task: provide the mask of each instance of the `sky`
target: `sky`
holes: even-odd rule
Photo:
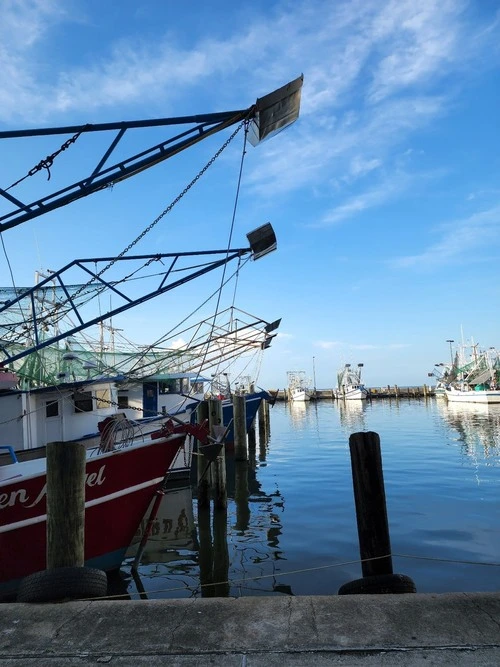
[[[344,363],[364,363],[363,378],[367,386],[424,384],[436,363],[449,361],[451,345],[472,339],[484,347],[500,347],[500,5],[497,0],[331,0],[182,3],[154,0],[3,0],[0,27],[0,131],[191,115],[249,108],[256,99],[303,75],[300,117],[293,125],[255,147],[246,145],[241,131],[182,199],[133,246],[138,254],[247,247],[246,233],[269,221],[277,234],[278,251],[246,265],[211,310],[230,304],[269,322],[282,318],[278,334],[259,362],[259,386],[283,389],[289,371],[304,371],[319,389],[334,387],[337,371]],[[2,232],[0,252],[0,285],[31,286],[37,271],[57,270],[78,257],[117,256],[172,203],[234,132],[234,126],[119,184]],[[220,272],[198,286],[194,280],[181,294],[171,292],[132,310],[115,322],[132,341],[150,345],[220,284]],[[84,135],[55,159],[49,175],[42,169],[8,192],[29,203],[90,174],[115,135]],[[0,140],[0,187],[5,190],[60,147],[69,135]],[[166,140],[170,127],[129,132],[115,153],[118,159]],[[1,198],[0,214],[13,210],[9,201]]]

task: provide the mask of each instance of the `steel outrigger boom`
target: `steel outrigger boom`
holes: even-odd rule
[[[251,255],[255,260],[276,248],[276,238],[271,225],[267,223],[248,234],[249,247],[244,248],[144,255],[82,259],[74,260],[58,271],[53,272],[34,287],[16,290],[14,297],[0,304],[0,348],[4,356],[2,365],[12,362],[59,341],[169,291],[246,255]],[[167,259],[170,264],[154,277],[159,281],[154,288],[138,296],[125,292],[125,285],[132,275],[136,278],[141,270],[155,263],[163,264]],[[120,300],[120,305],[96,316],[85,318],[84,305],[96,295],[100,295],[107,290]],[[42,332],[47,330],[47,322],[53,323],[70,314],[77,318],[78,324],[65,331],[46,336]],[[137,263],[139,267],[127,272],[125,276],[104,280],[102,275],[110,266]],[[11,355],[8,350],[9,342],[19,344],[19,340],[28,324],[32,335],[31,345]],[[40,303],[44,303],[44,296],[53,284],[62,295],[61,301],[44,306],[40,312]],[[73,293],[69,286],[75,284],[73,277],[76,271],[82,271],[88,280]],[[191,265],[194,257],[206,258],[201,264]],[[22,307],[22,301],[28,304],[31,317],[27,317],[27,309]],[[187,260],[192,260],[186,267],[181,263]],[[70,282],[64,280],[64,274],[70,276]],[[8,313],[11,321],[5,320]],[[104,266],[98,271],[99,264]]]
[[[179,117],[78,125],[48,128],[0,131],[0,139],[73,134],[56,152],[42,160],[22,178],[4,189],[0,188],[0,196],[9,202],[13,210],[0,216],[0,233],[41,215],[117,183],[167,159],[204,139],[230,126],[247,121],[250,125],[250,141],[254,145],[295,121],[299,114],[300,98],[303,77],[301,76],[276,91],[259,99],[248,108],[224,112]],[[85,134],[116,131],[116,135],[98,160],[92,172],[74,183],[30,203],[23,202],[9,191],[28,176],[32,176],[44,168],[50,176],[50,170],[57,155]],[[193,126],[160,143],[118,162],[111,166],[106,165],[113,152],[127,131],[142,128],[188,125]]]

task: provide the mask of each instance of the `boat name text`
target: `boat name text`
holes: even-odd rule
[[[19,488],[9,493],[0,493],[0,509],[11,507],[19,503],[27,508],[31,508],[35,506],[46,496],[47,486],[45,483],[42,488],[34,500],[30,501],[32,499],[25,488]],[[105,479],[104,473],[106,465],[102,465],[97,472],[87,473],[85,476],[85,485],[89,487],[100,486],[104,483]]]

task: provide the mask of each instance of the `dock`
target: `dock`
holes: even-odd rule
[[[106,664],[117,667],[170,664],[179,667],[193,667],[197,665],[219,665],[223,667],[272,667],[312,665],[319,667],[329,665],[405,667],[421,665],[491,666],[500,664],[500,593],[318,596],[297,596],[178,599],[174,600],[78,601],[44,605],[26,604],[5,604],[1,605],[2,633],[0,660],[1,667],[60,666]]]
[[[372,400],[391,398],[399,399],[400,398],[426,398],[434,396],[434,388],[426,385],[418,386],[409,386],[387,385],[388,386],[375,387],[369,388],[369,395],[367,400]],[[337,400],[335,394],[335,388],[329,389],[315,389],[312,393],[311,400]],[[268,389],[269,393],[276,396],[276,400],[283,401],[288,401],[288,395],[287,389]]]

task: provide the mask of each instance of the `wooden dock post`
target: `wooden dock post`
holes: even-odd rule
[[[360,432],[350,435],[349,442],[358,532],[363,578],[351,581],[341,586],[338,595],[361,594],[393,594],[416,593],[416,587],[414,582],[409,576],[393,573],[390,541],[385,494],[379,436],[374,432]]]
[[[234,439],[235,461],[246,461],[248,458],[246,424],[246,404],[244,395],[233,395],[233,415]]]
[[[389,531],[379,435],[374,432],[359,432],[351,435],[349,441],[358,532],[361,559],[377,558],[377,560],[362,562],[362,568],[363,576],[393,574]]]
[[[227,511],[214,512],[213,519],[213,562],[212,569],[213,595],[216,597],[228,597],[230,588],[229,580],[229,564],[230,560],[227,539]]]
[[[271,431],[270,420],[270,406],[269,401],[263,399],[262,402],[264,406],[264,410],[266,422],[266,440],[269,440],[270,435]]]
[[[211,518],[210,505],[208,501],[207,505],[201,506],[198,502],[198,523],[199,545],[199,570],[201,589],[201,597],[214,597],[213,576],[213,550],[211,526],[210,520]]]
[[[225,446],[223,445],[219,454],[213,464],[213,476],[214,508],[215,510],[227,508],[227,493],[226,476],[225,453]],[[214,427],[220,427],[222,424],[222,402],[217,399],[209,399],[208,403],[209,411],[209,420],[210,432],[214,435]]]
[[[82,444],[74,442],[52,442],[47,444],[46,452],[47,464],[46,478],[47,482],[47,547],[46,551],[47,561],[47,569],[63,567],[84,567],[85,494],[86,447]],[[25,545],[28,550],[30,545]]]
[[[263,399],[260,404],[258,411],[258,416],[259,436],[260,444],[267,442],[268,429],[267,422],[268,412],[266,416],[265,402],[268,402]]]
[[[235,461],[235,492],[236,520],[235,527],[237,531],[245,531],[248,529],[250,517],[248,475],[249,465],[247,461]]]
[[[209,463],[208,458],[201,453],[200,448],[198,443],[197,462],[197,492],[198,508],[210,508],[211,471],[212,466]],[[201,401],[197,408],[197,422],[201,423],[209,418],[209,412],[208,401]]]

